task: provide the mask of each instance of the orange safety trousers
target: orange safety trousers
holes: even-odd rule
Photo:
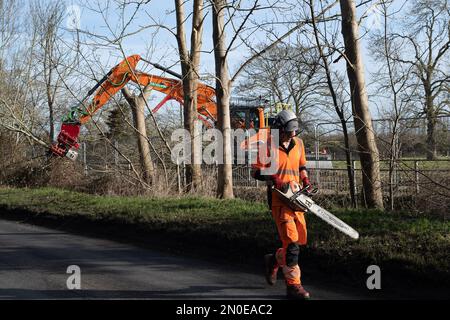
[[[307,241],[307,234],[306,223],[304,215],[304,212],[293,210],[281,203],[276,198],[275,194],[273,194],[272,211],[272,215],[277,227],[278,233],[282,243],[282,247],[277,250],[276,255],[276,259],[278,264],[282,269],[287,285],[301,284],[301,271],[299,265],[291,266],[286,266],[286,255],[287,247],[292,243],[296,243],[299,245],[305,245]]]

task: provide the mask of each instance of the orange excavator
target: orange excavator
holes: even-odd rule
[[[78,154],[76,150],[79,148],[78,138],[81,126],[90,120],[95,113],[101,108],[120,90],[130,81],[142,86],[150,86],[155,90],[166,95],[151,112],[155,113],[167,102],[172,99],[183,105],[183,86],[180,75],[157,64],[152,63],[143,59],[138,55],[131,55],[114,67],[93,87],[79,104],[71,109],[68,115],[63,118],[61,129],[56,141],[51,147],[51,152],[55,155],[75,160]],[[261,129],[267,126],[263,108],[259,106],[249,108],[237,106],[231,110],[233,127],[235,129],[239,128],[246,129],[252,128]],[[213,127],[217,119],[217,107],[215,101],[215,89],[199,82],[197,94],[198,106],[197,111],[198,117],[208,127]],[[162,70],[180,79],[168,78],[144,73],[136,70],[137,63],[142,60]],[[86,107],[85,103],[93,93],[94,95],[91,101]]]

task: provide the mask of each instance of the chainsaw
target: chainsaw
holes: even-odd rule
[[[357,231],[335,216],[315,203],[308,195],[312,195],[317,193],[317,189],[312,190],[311,192],[307,192],[307,188],[300,189],[297,191],[293,191],[291,184],[287,184],[283,190],[274,189],[279,196],[280,200],[292,209],[296,211],[308,211],[312,213],[332,226],[342,232],[354,239],[358,239],[359,235]]]

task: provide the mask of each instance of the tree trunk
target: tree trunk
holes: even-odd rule
[[[177,27],[177,40],[182,70],[183,80],[182,78],[184,95],[183,100],[184,108],[183,112],[184,124],[184,128],[189,132],[190,136],[191,155],[190,156],[191,163],[187,165],[186,176],[188,191],[195,191],[201,184],[201,155],[202,149],[201,138],[199,144],[199,139],[201,134],[201,130],[197,124],[197,91],[199,76],[200,51],[202,44],[203,20],[203,0],[194,0],[193,9],[193,25],[191,37],[191,54],[187,51],[186,36],[184,26],[185,21],[184,6],[184,2],[180,0],[175,0]]]
[[[138,147],[140,162],[142,173],[142,178],[146,183],[151,184],[154,178],[154,168],[151,156],[146,127],[144,109],[145,111],[145,90],[144,92],[144,96],[132,96],[129,92],[127,88],[122,89],[122,93],[129,104],[131,108],[133,117],[133,122],[136,129],[136,135]]]
[[[358,26],[356,19],[356,8],[353,0],[341,0],[340,3],[342,18],[342,30],[345,46],[345,52],[347,59],[347,73],[350,85],[355,129],[359,152],[362,170],[364,194],[368,207],[383,209],[383,201],[380,177],[380,170],[379,155],[372,124],[372,120],[369,108],[364,76],[364,67],[358,41],[359,37]]]
[[[230,80],[226,60],[226,46],[225,37],[224,14],[226,3],[224,0],[213,0],[213,38],[215,61],[216,87],[216,95],[218,115],[218,126],[223,136],[223,163],[219,165],[217,192],[217,196],[226,199],[234,198],[233,190],[232,173],[232,161],[231,148],[232,144],[231,137],[230,109],[229,105],[230,97]]]
[[[201,184],[201,158],[202,144],[197,142],[202,132],[197,124],[196,113],[197,115],[197,100],[196,87],[193,83],[199,81],[192,78],[193,71],[189,66],[188,76],[183,78],[184,104],[183,102],[184,107],[183,111],[184,127],[190,134],[190,146],[191,152],[190,159],[191,163],[186,166],[187,189],[192,192],[199,188]]]
[[[54,106],[55,96],[52,92],[54,88],[53,87],[57,85],[52,83],[52,76],[53,72],[51,60],[52,58],[52,46],[47,45],[45,46],[44,59],[44,73],[46,84],[47,103],[49,111],[49,139],[51,143],[53,142],[55,137],[54,112]],[[48,38],[47,41],[51,41]]]
[[[427,147],[426,150],[427,160],[434,160],[437,158],[436,141],[435,131],[436,121],[434,110],[432,95],[431,90],[426,90],[426,107],[427,129],[427,136],[426,143]]]
[[[54,112],[53,103],[48,102],[49,112],[49,138],[51,143],[53,143],[54,140],[55,142],[55,133],[54,116]]]
[[[355,172],[353,167],[352,169],[352,163],[350,147],[347,125],[345,119],[340,119],[342,126],[343,130],[345,147],[346,163],[348,179],[349,184],[350,194],[352,205],[355,209],[357,206],[357,202],[355,190],[355,177],[354,179]]]

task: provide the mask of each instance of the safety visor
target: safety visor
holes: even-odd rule
[[[290,132],[297,131],[299,128],[297,119],[293,119],[289,121],[288,121],[284,127],[284,131],[286,132]]]

